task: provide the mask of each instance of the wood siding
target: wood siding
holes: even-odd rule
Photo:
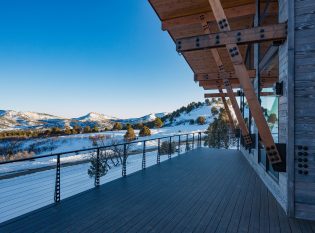
[[[295,107],[294,114],[295,142],[295,216],[299,218],[315,220],[315,0],[295,0],[294,13],[295,11],[295,72],[294,91]],[[307,151],[299,150],[298,146],[306,147]],[[307,152],[309,156],[299,155],[299,151],[301,153]],[[307,165],[307,168],[300,168],[299,165]],[[304,175],[304,171],[308,171],[308,175]],[[303,160],[307,158],[307,162]],[[302,170],[303,174],[299,174]]]

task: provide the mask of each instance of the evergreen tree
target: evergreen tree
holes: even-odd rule
[[[213,106],[211,109],[211,112],[214,117],[218,115],[219,113],[219,112],[217,108]]]
[[[200,125],[204,125],[206,122],[206,121],[205,117],[201,116],[200,115],[197,119],[197,123]]]
[[[71,128],[68,126],[66,126],[64,132],[64,133],[68,135],[72,134]]]
[[[139,133],[139,137],[151,136],[149,135],[151,135],[151,131],[150,130],[147,126],[143,126]]]
[[[76,125],[72,127],[74,128],[73,129],[76,133],[80,134],[82,130],[82,128],[80,126]]]
[[[277,120],[277,115],[275,113],[271,113],[268,117],[268,123],[275,124]]]
[[[163,125],[163,123],[161,119],[157,117],[154,122],[155,127],[157,128],[161,128]]]
[[[83,130],[84,133],[90,133],[91,131],[91,127],[89,126],[85,126]]]
[[[99,132],[100,131],[98,127],[96,126],[94,126],[92,131],[95,132]]]
[[[113,130],[122,130],[122,128],[123,128],[121,123],[117,122],[116,122],[113,127]]]
[[[229,135],[229,128],[227,123],[224,119],[220,118],[215,118],[213,122],[209,125],[207,132],[207,136],[205,144],[213,148],[224,148],[228,149],[231,143],[231,141]]]
[[[132,127],[129,127],[127,130],[126,134],[124,135],[124,139],[127,141],[131,141],[136,139],[136,136],[134,131]]]

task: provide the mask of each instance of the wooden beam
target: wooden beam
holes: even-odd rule
[[[224,85],[224,81],[223,80],[219,78],[220,79],[210,80],[205,80],[199,81],[199,85],[201,86],[212,85],[218,85],[216,84]],[[278,81],[278,77],[272,77],[268,78],[261,78],[261,83],[262,87],[266,86],[267,85],[271,85],[277,82]],[[235,78],[231,79],[229,79],[231,85],[232,84],[240,84],[240,83],[239,79]]]
[[[185,38],[177,39],[176,42],[177,52],[181,53],[191,51],[223,47],[230,44],[239,44],[237,45],[245,44],[260,43],[268,41],[282,41],[286,39],[287,35],[287,23],[280,23],[278,24],[258,27],[254,27],[249,29],[245,29],[229,31],[222,31],[217,33],[213,33],[208,35],[201,35]]]
[[[194,80],[195,82],[199,81],[203,81],[212,80],[222,79],[220,71],[215,73],[199,74],[195,74],[194,76]],[[278,77],[278,73],[277,73],[270,71],[262,71],[261,73],[261,77],[265,79]],[[248,70],[248,75],[249,75],[251,79],[256,78],[256,70]],[[228,72],[229,79],[237,79],[235,72]]]
[[[242,56],[236,43],[226,45],[226,48],[229,54],[235,70],[235,72],[238,77],[242,87],[245,95],[252,115],[255,121],[262,142],[266,148],[268,158],[271,164],[277,164],[282,162],[281,157],[274,142],[272,135],[266,120],[259,102],[255,93],[255,91],[250,81],[250,78],[242,57]],[[217,21],[219,29],[223,32],[231,31],[228,20],[225,14],[222,6],[220,0],[209,0],[211,7]]]
[[[235,131],[235,127],[233,118],[229,107],[225,97],[224,96],[220,97],[222,98],[222,101],[224,105],[226,112],[227,113],[230,125],[230,128],[234,131]],[[221,94],[223,94],[223,90],[222,89],[218,89]]]
[[[218,89],[222,89],[223,85],[224,86],[226,90],[236,117],[243,136],[245,140],[244,140],[247,145],[248,145],[252,144],[251,135],[250,137],[249,131],[246,124],[239,107],[235,95],[234,97],[233,88],[229,81],[229,75],[226,71],[223,64],[222,60],[217,49],[211,49],[211,53],[217,66],[220,73],[219,77],[224,81],[222,86],[222,84],[217,82],[216,86]],[[211,33],[209,25],[204,16],[201,15],[200,18],[201,24],[205,34],[209,34]]]
[[[279,48],[280,47],[276,46],[272,45],[273,46],[270,46],[263,56],[263,57],[260,61],[259,65],[259,69],[260,71],[264,71],[274,60],[275,59],[277,54],[278,54]]]
[[[203,95],[205,96],[203,97],[208,98],[220,98],[224,97],[226,98],[228,97],[227,93],[207,93]],[[263,96],[274,96],[276,95],[272,92],[261,92],[260,95]],[[235,97],[236,96],[240,96],[238,92],[234,92]]]
[[[196,81],[211,80],[220,79],[221,77],[221,73],[219,72],[215,73],[201,74],[195,74],[194,76],[194,80]],[[255,78],[256,74],[256,70],[249,70],[248,72],[250,77],[253,78]],[[235,74],[235,72],[228,72],[229,78],[237,78]]]
[[[199,24],[200,22],[200,15],[199,13],[197,14],[189,15],[187,16],[170,19],[162,21],[162,30],[170,30],[176,27],[184,26],[186,25]],[[225,10],[228,18],[231,19],[242,17],[250,16],[255,14],[255,3],[251,3],[245,5],[228,8]],[[277,15],[278,13],[278,7],[276,2],[272,2],[269,6],[269,12],[268,10],[269,15]],[[212,12],[208,11],[210,12],[203,12],[202,15],[204,15],[207,22],[211,22],[215,21],[215,18]],[[265,6],[265,3],[261,4]]]

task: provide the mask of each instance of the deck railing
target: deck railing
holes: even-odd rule
[[[205,138],[204,132],[197,132],[195,133],[188,133],[141,140],[129,141],[121,143],[114,143],[110,145],[60,153],[2,162],[0,164],[0,222],[2,222],[54,203],[58,204],[64,199],[90,189],[99,187],[100,185],[135,172],[146,168],[172,158],[192,149],[202,146]]]

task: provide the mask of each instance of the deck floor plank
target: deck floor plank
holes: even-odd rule
[[[51,205],[6,222],[0,225],[0,232],[10,233],[31,232],[96,232],[217,232],[236,232],[305,233],[314,232],[314,222],[297,220],[288,218],[283,210],[240,152],[233,150],[220,150],[199,148],[177,157],[128,176],[100,186],[64,200],[58,205]]]

